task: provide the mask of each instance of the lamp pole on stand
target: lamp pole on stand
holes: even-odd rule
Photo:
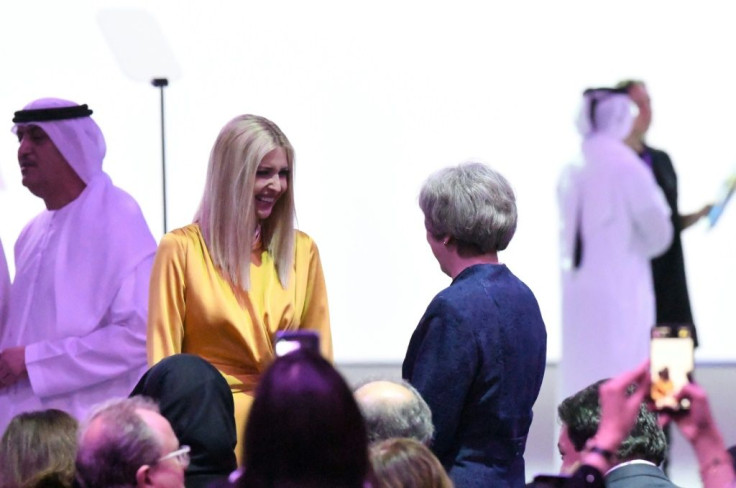
[[[151,82],[152,86],[159,88],[160,92],[160,109],[161,131],[161,151],[162,173],[162,187],[163,209],[163,230],[164,234],[168,231],[167,222],[167,203],[166,180],[166,172],[165,127],[164,96],[164,89],[168,84],[168,78],[154,78]]]

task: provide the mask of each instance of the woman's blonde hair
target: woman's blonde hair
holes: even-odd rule
[[[221,130],[211,152],[204,192],[194,221],[199,224],[213,262],[231,283],[244,290],[248,290],[250,283],[250,259],[257,219],[254,202],[254,185],[257,168],[267,154],[277,148],[284,148],[289,168],[287,176],[287,190],[277,201],[269,218],[262,222],[261,237],[264,246],[273,257],[281,285],[286,288],[293,261],[295,212],[293,183],[294,179],[294,150],[287,138],[277,125],[266,118],[254,115],[241,115],[228,122]]]
[[[0,441],[0,485],[4,488],[29,488],[40,486],[72,487],[75,468],[75,457],[77,450],[77,421],[67,413],[56,409],[49,410],[26,412],[18,415],[11,420]]]
[[[403,438],[392,438],[373,444],[370,448],[370,455],[374,479],[376,488],[453,488],[453,484],[442,465],[433,453],[423,444],[413,439]]]

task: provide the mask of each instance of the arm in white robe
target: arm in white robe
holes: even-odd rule
[[[9,299],[10,289],[10,284],[9,273],[6,258],[2,244],[0,240],[0,330],[4,323]]]
[[[80,337],[68,337],[57,340],[39,342],[27,345],[25,353],[26,365],[32,389],[37,396],[42,397],[71,393],[146,367],[146,328],[149,280],[153,256],[139,264],[124,280],[101,322],[91,333]]]
[[[671,244],[674,231],[671,220],[671,212],[661,188],[657,184],[651,170],[642,164],[627,165],[621,175],[624,180],[623,189],[628,210],[634,229],[634,235],[642,253],[650,258],[658,256],[665,252]]]

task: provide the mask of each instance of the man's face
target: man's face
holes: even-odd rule
[[[638,139],[642,139],[648,130],[652,120],[651,101],[645,85],[641,84],[635,84],[628,91],[629,96],[636,105],[638,109],[638,114],[633,123],[632,132]]]
[[[184,479],[185,467],[175,458],[170,458],[158,462],[150,467],[146,477],[146,482],[142,485],[150,488],[184,488]],[[138,413],[148,425],[157,435],[162,444],[162,448],[161,457],[179,449],[179,442],[168,421],[161,415],[153,411],[140,409]]]
[[[53,199],[55,195],[61,191],[62,186],[59,181],[63,178],[78,177],[46,133],[41,127],[33,125],[26,125],[17,127],[17,135],[19,143],[18,158],[22,176],[22,184],[28,188],[33,194],[45,200]]]
[[[562,460],[561,473],[566,474],[570,474],[574,472],[580,464],[582,455],[582,451],[577,451],[568,434],[567,426],[563,424],[559,434],[558,449]]]

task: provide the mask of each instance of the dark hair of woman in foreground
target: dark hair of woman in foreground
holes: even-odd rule
[[[362,487],[368,472],[367,437],[363,419],[350,389],[342,377],[325,359],[310,351],[300,350],[276,359],[263,376],[257,388],[246,430],[244,460],[244,472],[238,484],[242,488],[264,487]]]
[[[453,488],[453,484],[439,461],[425,445],[413,439],[405,438],[390,438],[371,445],[370,454],[374,479],[374,488]]]

